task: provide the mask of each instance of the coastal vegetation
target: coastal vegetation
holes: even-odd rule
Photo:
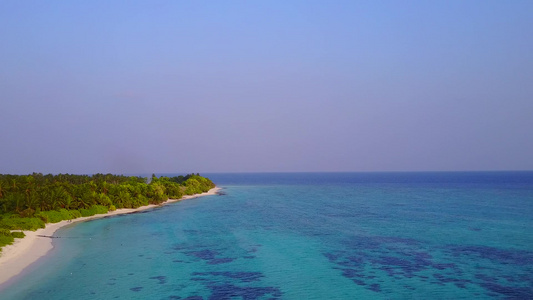
[[[158,177],[154,175],[150,178],[107,174],[83,175],[60,174],[56,175],[48,174],[34,173],[30,175],[0,175],[0,247],[13,243],[14,238],[22,238],[24,234],[21,230],[36,230],[40,228],[44,228],[46,223],[54,223],[66,220],[95,215],[122,208],[136,208],[151,204],[160,204],[169,199],[178,199],[185,195],[191,195],[206,192],[215,186],[212,181],[197,174],[173,177]]]

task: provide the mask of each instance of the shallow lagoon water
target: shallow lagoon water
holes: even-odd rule
[[[473,299],[533,299],[533,172],[496,172],[492,173],[365,173],[225,174],[205,174],[223,188],[223,195],[198,198],[138,213],[80,223],[58,230],[53,252],[16,283],[0,293],[1,299],[341,299]]]

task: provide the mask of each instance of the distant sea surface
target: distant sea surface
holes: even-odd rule
[[[0,299],[318,299],[533,299],[533,172],[474,172],[470,173],[325,173],[205,174],[223,189],[223,195],[209,196],[180,202],[140,213],[96,220],[65,227],[56,232],[55,247],[49,255],[17,282],[0,293]]]

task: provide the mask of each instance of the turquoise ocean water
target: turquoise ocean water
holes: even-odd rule
[[[223,195],[210,196],[184,201],[148,211],[81,223],[59,229],[54,250],[17,281],[0,292],[0,299],[474,299],[533,299],[533,172],[494,172],[490,173],[316,173],[274,174],[205,174],[223,189]]]

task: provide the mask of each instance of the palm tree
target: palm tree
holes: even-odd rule
[[[40,189],[39,206],[40,210],[42,211],[46,211],[48,207],[48,204],[49,200],[53,197],[49,194],[51,194],[51,190],[49,189],[50,188]]]
[[[89,207],[88,203],[82,198],[84,197],[78,197],[74,199],[75,207],[79,209],[85,208]]]
[[[27,189],[26,191],[25,198],[25,204],[26,208],[29,208],[34,210],[37,209],[39,200],[39,193],[35,190],[31,189]]]

